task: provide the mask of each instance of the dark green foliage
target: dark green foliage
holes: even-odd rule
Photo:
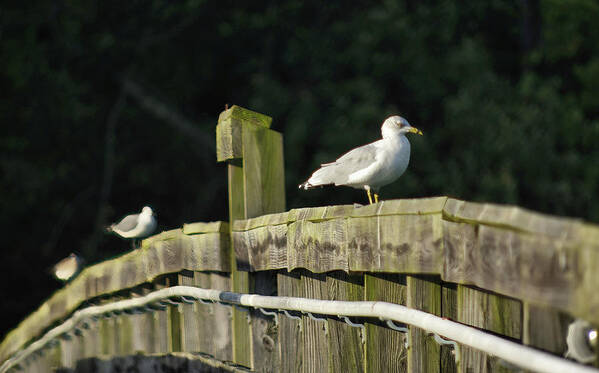
[[[448,195],[468,200],[516,204],[551,214],[573,215],[598,223],[599,141],[599,5],[589,0],[563,2],[547,0],[463,2],[452,0],[441,2],[398,1],[338,3],[311,1],[247,2],[169,1],[40,1],[5,1],[0,11],[0,119],[3,123],[0,141],[0,223],[5,239],[0,270],[9,281],[3,281],[2,332],[12,327],[55,289],[43,270],[72,251],[80,251],[91,263],[123,252],[129,245],[101,233],[101,226],[149,204],[157,211],[161,229],[173,228],[185,222],[226,219],[225,169],[216,164],[214,149],[208,149],[127,97],[114,128],[115,154],[106,154],[107,127],[125,77],[143,86],[147,92],[196,124],[212,140],[217,116],[231,102],[274,117],[273,128],[284,133],[288,208],[365,201],[363,192],[348,189],[304,191],[296,189],[320,163],[330,161],[347,150],[378,138],[381,123],[388,115],[400,113],[426,134],[412,139],[412,162],[404,177],[381,191],[382,198]],[[106,159],[114,159],[109,173],[105,173]]]

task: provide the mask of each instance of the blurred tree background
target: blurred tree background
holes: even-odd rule
[[[288,208],[367,201],[363,192],[349,189],[300,191],[296,187],[319,165],[352,148],[379,138],[381,122],[390,114],[401,114],[426,135],[412,138],[412,163],[400,180],[382,190],[382,199],[447,195],[468,200],[516,204],[542,212],[579,217],[599,223],[599,147],[599,4],[593,0],[392,1],[330,2],[299,0],[241,2],[190,0],[184,1],[4,0],[0,9],[0,118],[3,127],[0,142],[0,224],[4,238],[0,266],[3,275],[0,334],[5,334],[61,285],[49,279],[47,268],[74,250],[93,263],[128,251],[128,244],[103,233],[103,226],[148,204],[157,210],[160,230],[177,227],[186,222],[226,219],[226,169],[215,162],[214,131],[218,115],[228,102],[273,116],[273,128],[284,133]]]

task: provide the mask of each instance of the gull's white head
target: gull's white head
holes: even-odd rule
[[[381,130],[383,138],[388,138],[406,134],[407,133],[414,133],[422,135],[422,132],[416,128],[411,126],[408,121],[404,118],[400,116],[391,116],[384,121]]]
[[[153,213],[152,209],[148,206],[144,206],[142,209],[142,210],[141,214],[148,215],[153,215]]]

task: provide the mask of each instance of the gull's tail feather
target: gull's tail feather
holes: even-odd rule
[[[300,190],[301,189],[307,190],[313,187],[313,185],[308,182],[310,181],[307,181],[303,183],[298,186]]]
[[[331,167],[334,163],[324,164],[323,167],[315,171],[309,179],[305,182],[299,185],[299,188],[307,190],[316,187],[334,184],[336,185],[336,171],[335,167]]]
[[[105,231],[108,233],[112,233],[113,231],[114,224],[110,225],[105,227]]]

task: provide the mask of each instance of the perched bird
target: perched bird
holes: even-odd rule
[[[84,261],[83,259],[74,253],[71,253],[70,255],[63,259],[53,266],[51,271],[55,278],[61,281],[66,282],[72,279],[81,269],[83,267]]]
[[[373,203],[371,191],[374,195],[374,202],[378,202],[378,192],[381,187],[394,181],[404,173],[408,165],[410,156],[410,143],[404,134],[411,133],[422,135],[421,131],[409,124],[407,120],[400,116],[391,116],[384,121],[381,128],[382,139],[354,149],[343,155],[334,162],[322,164],[320,169],[316,170],[307,181],[299,185],[299,188],[308,189],[318,186],[330,185],[341,186],[348,186],[358,189],[365,189],[368,195],[369,203]]]
[[[137,239],[147,237],[156,229],[157,223],[152,210],[149,206],[144,206],[140,214],[134,214],[126,216],[120,221],[106,228],[107,232],[113,232],[123,238],[132,238],[133,240],[132,245],[135,250],[135,242]]]

